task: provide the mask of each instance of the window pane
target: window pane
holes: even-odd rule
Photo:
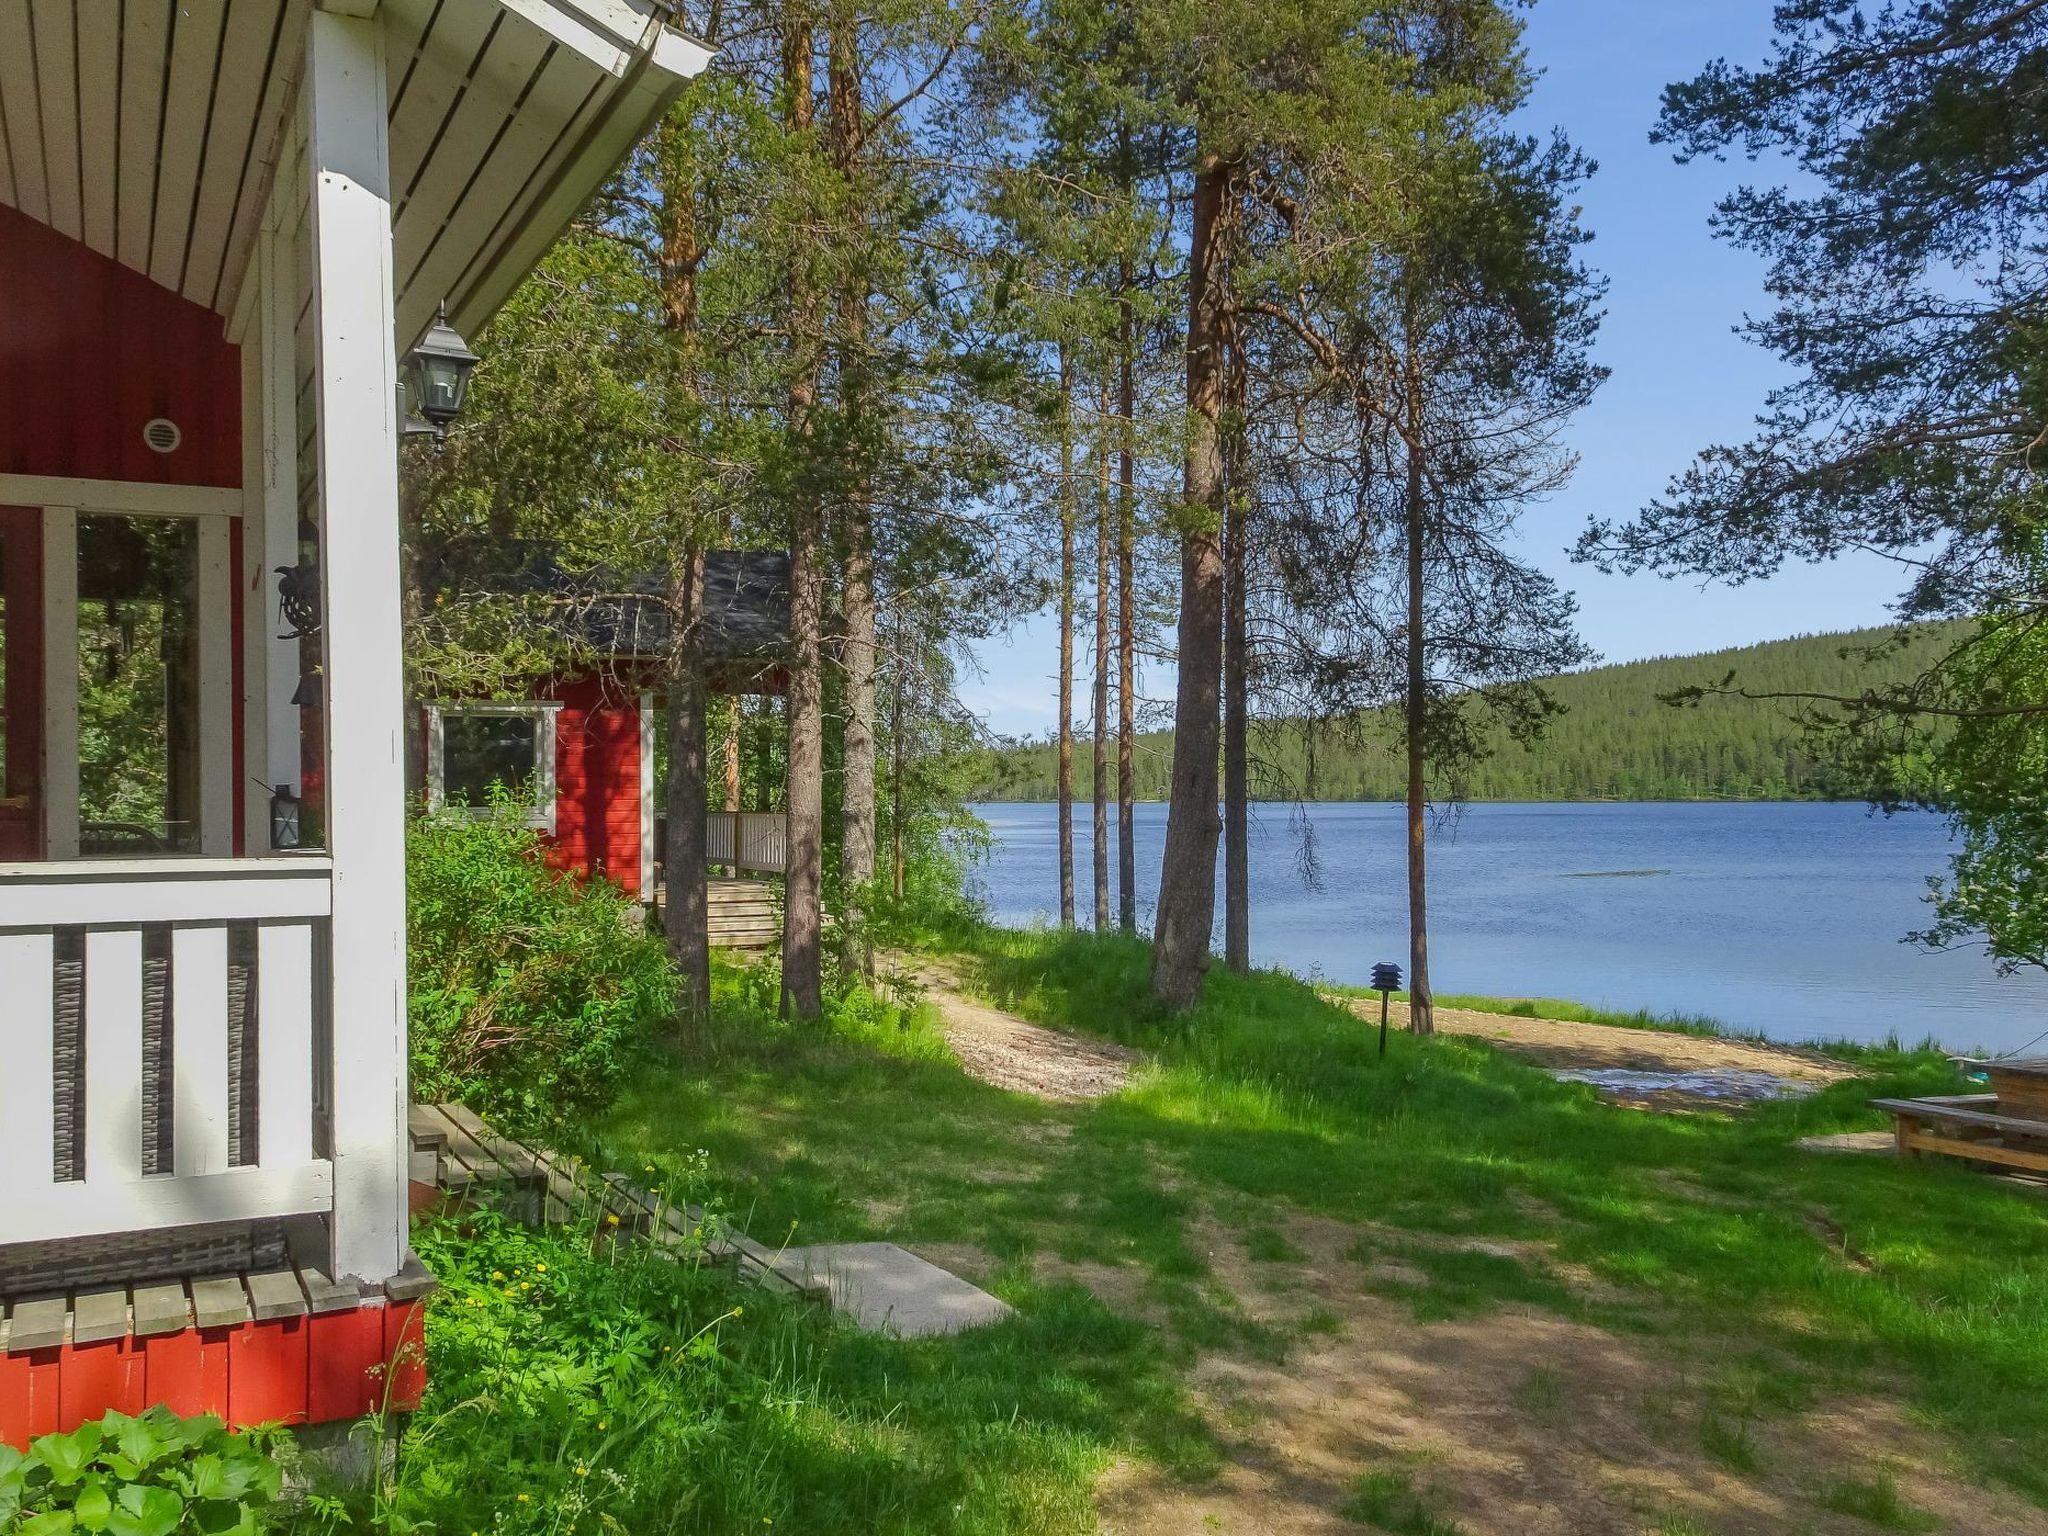
[[[535,715],[445,714],[443,722],[444,799],[450,806],[477,807],[487,805],[493,784],[506,786],[522,803],[532,803],[537,789],[537,755],[540,722]]]
[[[196,525],[184,519],[85,517],[78,522],[78,579],[80,846],[83,855],[124,856],[197,850],[199,789]]]

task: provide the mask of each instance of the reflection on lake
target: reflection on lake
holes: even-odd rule
[[[2048,979],[2031,974],[2001,979],[1978,952],[1930,954],[1901,941],[1928,921],[1924,883],[1943,868],[1950,847],[1943,824],[1932,815],[1874,816],[1858,804],[1479,804],[1432,830],[1432,973],[1438,992],[1564,997],[1599,1006],[1703,1014],[1784,1040],[1934,1036],[1951,1049],[2015,1050],[2048,1028]],[[1305,974],[1363,984],[1375,960],[1406,962],[1402,808],[1390,804],[1325,804],[1305,808],[1254,806],[1251,870],[1254,959]],[[1049,921],[1057,914],[1056,813],[1051,804],[977,806],[995,834],[996,852],[977,877],[992,915],[1009,924]],[[1136,810],[1141,915],[1148,928],[1156,890],[1166,807],[1147,803]],[[1077,806],[1075,837],[1080,913],[1092,913],[1088,807]],[[1304,877],[1305,841],[1320,878]]]

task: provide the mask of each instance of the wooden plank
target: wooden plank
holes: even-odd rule
[[[449,1126],[447,1151],[469,1170],[474,1179],[487,1183],[509,1180],[512,1172],[483,1147],[471,1133],[449,1115],[447,1106],[434,1106]]]
[[[83,186],[82,226],[84,243],[104,256],[115,257],[118,126],[120,107],[119,73],[121,38],[118,30],[88,25],[77,36],[77,68],[79,99],[81,175]]]
[[[0,5],[0,114],[4,116],[14,180],[13,203],[18,210],[39,222],[48,222],[49,206],[39,97],[35,82],[32,27],[26,0],[8,0]]]
[[[44,161],[47,172],[48,225],[75,241],[83,239],[79,118],[84,104],[80,96],[74,10],[70,5],[32,5],[35,49],[34,66],[40,92]]]
[[[134,929],[87,932],[85,940],[85,1050],[88,1063],[84,1141],[86,1183],[96,1185],[135,1184],[143,1178],[143,1159],[140,1106],[143,1100],[143,1044],[142,934]]]
[[[311,922],[266,923],[257,929],[257,1006],[259,1102],[258,1124],[259,1160],[263,1165],[296,1163],[311,1157],[313,1149],[313,1052],[315,1009],[315,932]]]
[[[119,139],[120,155],[115,254],[123,264],[141,273],[149,271],[159,123],[166,83],[171,7],[141,4],[123,19]]]
[[[408,1129],[415,1147],[437,1150],[448,1143],[448,1122],[427,1105],[410,1106],[408,1113]]]
[[[177,292],[182,290],[184,267],[202,171],[202,160],[214,89],[225,0],[183,0],[174,8],[160,132],[157,140],[155,212],[147,272],[158,285]]]
[[[352,1283],[335,1281],[328,1272],[323,1258],[311,1251],[303,1237],[295,1233],[288,1241],[292,1265],[314,1315],[325,1315],[357,1309],[363,1300],[360,1289]]]
[[[10,1310],[7,1348],[9,1353],[20,1353],[60,1347],[67,1340],[69,1308],[63,1296],[43,1296],[16,1300]]]
[[[237,640],[231,620],[235,580],[230,518],[210,515],[197,521],[196,584],[199,621],[197,678],[199,734],[200,848],[203,856],[230,858],[236,853],[235,802],[236,779],[235,692],[234,663]]]
[[[172,993],[175,1105],[173,1118],[174,1168],[180,1178],[225,1172],[229,1165],[229,1051],[226,923],[203,923],[180,926],[172,930]]]
[[[72,1300],[72,1343],[80,1345],[127,1337],[131,1331],[127,1290],[117,1287],[78,1292]]]
[[[1901,1147],[1916,1152],[1927,1152],[1974,1161],[1988,1162],[2048,1174],[2048,1151],[2032,1151],[2009,1147],[1992,1142],[1959,1140],[1915,1132],[1901,1138]]]
[[[252,168],[253,142],[259,134],[259,111],[273,72],[272,46],[282,26],[284,8],[275,0],[227,0],[227,18],[199,175],[189,243],[180,285],[184,297],[211,308],[219,295],[224,260],[242,202],[245,174]]]
[[[93,1176],[88,1152],[88,1181],[53,1183],[34,1189],[9,1190],[8,1233],[21,1239],[51,1240],[219,1222],[275,1218],[326,1211],[332,1202],[332,1178],[329,1164],[320,1160],[295,1167],[239,1167],[203,1176],[111,1179]],[[125,1117],[139,1164],[140,1122],[131,1102]],[[102,1088],[95,1078],[90,1091]]]
[[[251,1272],[245,1279],[254,1319],[258,1322],[305,1316],[309,1309],[307,1297],[295,1273],[290,1270]]]
[[[396,212],[402,214],[406,190],[416,177],[434,140],[460,103],[472,68],[487,39],[500,27],[504,13],[495,5],[441,6],[434,16],[432,27],[419,45],[417,61],[408,58],[396,87],[402,88],[389,118],[390,180]]]
[[[251,1320],[248,1298],[240,1278],[224,1276],[192,1280],[190,1287],[195,1323],[201,1329],[238,1326]]]
[[[134,1287],[132,1298],[133,1334],[139,1338],[179,1332],[191,1325],[191,1310],[184,1286],[180,1284],[158,1284]]]
[[[54,983],[53,938],[48,932],[0,933],[0,995],[9,1001],[0,1031],[8,1066],[0,1074],[0,1169],[5,1169],[10,1187],[48,1187],[54,1176]]]
[[[496,1135],[484,1121],[466,1106],[454,1102],[437,1106],[451,1126],[467,1136],[517,1182],[532,1182],[540,1175],[533,1152],[516,1141]]]
[[[79,769],[77,696],[79,687],[77,513],[72,506],[43,503],[44,650],[44,689],[43,800],[45,856],[50,861],[76,859],[79,852]],[[40,926],[65,920],[47,911],[6,926]]]
[[[272,199],[281,196],[295,214],[303,199],[301,142],[296,113],[290,110],[303,64],[307,7],[286,2],[272,67],[257,112],[258,134],[222,262],[221,286],[213,304],[219,312],[232,315],[239,307],[243,285],[258,278],[258,235],[273,225]]]
[[[1974,1126],[2006,1134],[2048,1141],[2048,1122],[2030,1120],[1954,1108],[1928,1100],[1873,1099],[1871,1105],[1900,1116],[1949,1124]]]
[[[385,1282],[385,1291],[388,1298],[394,1302],[407,1303],[416,1301],[437,1289],[439,1282],[409,1248],[399,1273]]]

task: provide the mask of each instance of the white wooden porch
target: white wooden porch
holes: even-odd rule
[[[42,513],[46,662],[35,861],[0,866],[0,1250],[281,1218],[319,1218],[332,1276],[379,1285],[400,1273],[405,1255],[404,705],[401,688],[398,359],[442,305],[473,336],[707,54],[671,28],[656,0],[136,0],[116,9],[56,0],[0,0],[0,203],[214,313],[242,360],[240,486],[139,484],[0,465],[0,505]],[[80,859],[76,553],[61,532],[99,516],[192,518],[202,551],[194,853],[147,859]],[[318,668],[280,632],[274,570],[301,565],[311,551],[319,574]],[[320,794],[320,849],[270,853],[269,790]]]

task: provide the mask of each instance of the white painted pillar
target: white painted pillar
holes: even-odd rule
[[[333,1273],[376,1284],[398,1272],[406,1233],[406,1042],[404,992],[404,797],[395,343],[384,63],[378,22],[315,10],[310,16],[303,84],[311,210],[316,465],[320,509],[326,700],[327,832],[333,868],[332,961],[332,1153],[334,1164]]]
[[[44,600],[44,770],[43,775],[44,857],[51,860],[76,859],[80,851],[80,782],[78,720],[79,675],[77,513],[75,507],[45,507],[43,521]]]
[[[231,556],[230,518],[209,514],[196,520],[197,561],[199,740],[199,853],[212,857],[233,857],[235,841],[234,802],[236,772],[233,758],[235,713],[239,705],[234,693],[234,650],[240,642],[229,621],[233,599],[232,585],[237,579]]]
[[[269,611],[265,588],[265,478],[269,432],[266,418],[268,338],[263,318],[268,301],[267,265],[268,233],[264,232],[244,280],[234,336],[241,348],[243,474],[241,563],[234,575],[243,598],[243,631],[234,639],[242,658],[243,692],[236,705],[241,712],[244,758],[240,771],[244,786],[242,831],[244,854],[255,857],[268,851],[268,795],[256,787],[271,783],[269,768],[267,643]]]
[[[262,471],[262,516],[250,540],[260,548],[261,593],[259,629],[264,657],[266,785],[289,784],[296,794],[301,788],[301,711],[292,701],[300,684],[299,642],[281,639],[275,571],[299,564],[299,425],[297,415],[295,229],[299,206],[295,198],[273,201],[272,216],[280,226],[264,232],[260,245],[263,278],[264,452]],[[262,827],[267,848],[268,817],[266,808]]]

